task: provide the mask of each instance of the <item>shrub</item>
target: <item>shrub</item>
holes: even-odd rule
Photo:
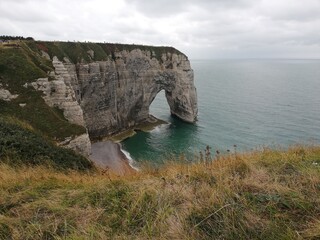
[[[93,164],[85,158],[68,149],[64,149],[56,146],[52,143],[45,139],[40,135],[13,124],[7,123],[3,120],[0,119],[0,161],[12,165],[19,166],[20,164],[27,165],[36,165],[43,164],[52,166],[59,169],[69,169],[84,170],[93,168]]]

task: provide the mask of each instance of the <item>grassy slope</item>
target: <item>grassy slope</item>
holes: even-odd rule
[[[232,154],[220,157],[209,164],[201,163],[190,164],[170,163],[158,170],[146,169],[134,176],[119,178],[104,172],[92,174],[80,174],[74,171],[67,174],[43,167],[31,168],[14,168],[4,164],[0,164],[0,236],[10,236],[15,239],[305,239],[319,239],[320,235],[320,147],[294,147],[286,151],[265,149],[260,151],[243,154]]]
[[[25,166],[46,165],[60,170],[73,169],[82,171],[92,169],[94,168],[92,163],[82,156],[79,155],[70,150],[58,147],[47,139],[44,139],[42,135],[34,131],[34,129],[29,125],[16,119],[0,119],[0,162],[16,167],[24,165]]]
[[[8,102],[0,100],[0,162],[5,162],[11,165],[17,165],[21,164],[26,165],[50,165],[57,169],[75,169],[79,170],[92,169],[92,164],[88,160],[72,151],[56,147],[52,141],[62,141],[67,137],[79,135],[86,132],[84,127],[69,123],[63,116],[62,110],[55,108],[49,107],[41,97],[41,93],[36,91],[32,87],[26,88],[22,86],[26,83],[32,82],[41,77],[46,77],[46,72],[53,70],[50,62],[46,60],[27,46],[26,42],[19,42],[20,48],[0,46],[0,83],[13,94],[19,94],[18,98]],[[25,107],[18,106],[21,103],[26,103]]]
[[[7,102],[0,100],[0,117],[14,117],[27,122],[35,129],[39,131],[44,135],[52,139],[62,140],[66,137],[74,135],[79,135],[86,132],[84,128],[68,122],[64,117],[61,110],[49,107],[44,101],[41,96],[41,93],[36,91],[32,87],[26,88],[22,86],[26,83],[32,82],[41,77],[46,77],[46,71],[51,70],[50,63],[31,50],[24,42],[20,42],[21,48],[10,48],[4,47],[0,48],[0,83],[13,94],[18,94],[19,97],[9,102]],[[21,103],[26,103],[26,106],[23,108],[18,105]]]

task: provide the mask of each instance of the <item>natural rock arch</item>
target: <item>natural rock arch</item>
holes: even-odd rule
[[[150,101],[146,104],[148,109],[149,114],[151,104],[157,96],[159,92],[164,91],[165,93],[165,97],[169,106],[171,114],[176,116],[184,121],[192,123],[196,120],[197,109],[196,102],[196,92],[194,86],[193,87],[186,83],[183,88],[179,83],[179,79],[177,79],[176,73],[172,72],[164,72],[157,74],[154,78],[156,85],[151,93],[150,97]],[[193,79],[193,75],[191,78]]]
[[[114,59],[110,59],[106,61],[73,64],[59,62],[65,65],[61,73],[73,87],[77,98],[83,111],[85,123],[91,138],[101,137],[111,135],[135,126],[148,118],[150,105],[156,96],[161,90],[165,91],[166,98],[172,114],[187,122],[195,122],[197,114],[197,98],[193,78],[193,71],[186,56],[182,54],[170,53],[162,54],[161,59],[150,56],[150,51],[143,51],[139,49],[129,51],[125,51],[115,52]]]

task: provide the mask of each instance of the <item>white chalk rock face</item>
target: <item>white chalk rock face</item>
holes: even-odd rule
[[[106,136],[116,133],[138,124],[149,117],[149,107],[156,96],[161,90],[165,90],[167,100],[172,114],[187,122],[195,122],[197,115],[197,100],[196,89],[194,85],[194,78],[190,63],[185,55],[181,54],[171,53],[163,54],[160,59],[153,57],[151,51],[143,51],[138,49],[129,52],[125,51],[116,52],[114,58],[107,61],[99,61],[88,63],[81,63],[73,64],[65,59],[64,62],[60,61],[54,56],[53,63],[57,75],[62,77],[67,86],[72,86],[75,96],[79,103],[83,111],[84,120],[90,136],[94,138]],[[94,52],[89,53],[94,57]]]
[[[91,143],[88,134],[83,134],[81,135],[76,137],[72,139],[71,137],[60,143],[59,144],[60,146],[71,149],[87,157],[91,154]]]
[[[18,97],[19,96],[15,94],[11,94],[10,91],[5,89],[1,86],[0,87],[0,100],[9,101],[10,101]]]
[[[114,134],[139,124],[149,118],[149,108],[159,91],[164,90],[172,114],[187,122],[195,122],[197,115],[197,98],[193,72],[189,61],[185,55],[176,53],[170,53],[162,54],[161,58],[156,58],[154,52],[137,49],[130,51],[117,51],[108,61],[93,61],[89,63],[79,62],[75,64],[70,62],[68,58],[60,59],[53,57],[52,61],[55,71],[48,74],[50,78],[41,78],[30,84],[36,89],[43,92],[46,103],[50,106],[62,109],[66,119],[73,123],[86,127],[89,134],[70,138],[59,144],[73,149],[87,156],[90,152],[91,147],[89,138],[98,138]],[[89,53],[91,60],[96,55],[91,49]]]
[[[58,75],[54,77],[57,79],[49,81],[48,78],[39,78],[36,82],[30,83],[37,91],[42,91],[44,95],[43,97],[46,103],[47,104],[52,107],[57,107],[62,110],[66,119],[72,123],[83,126],[86,126],[83,117],[83,112],[80,106],[75,97],[74,91],[72,87],[67,85],[63,77]]]
[[[71,78],[67,70],[63,66],[56,58],[53,60],[53,64],[56,68],[56,72],[49,73],[50,77],[54,79],[49,81],[49,78],[40,78],[35,81],[29,85],[33,86],[37,90],[43,92],[43,99],[45,100],[46,104],[52,107],[57,107],[62,110],[65,118],[70,122],[78,125],[85,126],[82,109],[76,99],[74,90],[71,84]],[[64,147],[72,149],[81,154],[85,156],[89,156],[91,152],[91,144],[88,133],[78,136],[72,136],[65,141],[59,144]]]

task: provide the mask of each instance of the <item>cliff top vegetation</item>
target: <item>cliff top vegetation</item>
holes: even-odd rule
[[[109,59],[115,60],[117,59],[116,54],[117,52],[126,51],[131,51],[137,49],[144,51],[150,52],[150,56],[154,57],[160,61],[162,54],[170,53],[183,54],[176,49],[172,47],[162,46],[153,46],[130,44],[106,43],[80,42],[70,42],[56,41],[52,42],[46,41],[26,41],[29,47],[35,51],[41,50],[47,52],[51,58],[56,55],[61,61],[65,57],[69,58],[70,62],[77,63],[82,61],[86,62],[99,61],[105,61]],[[94,55],[90,55],[89,51],[94,51]]]

